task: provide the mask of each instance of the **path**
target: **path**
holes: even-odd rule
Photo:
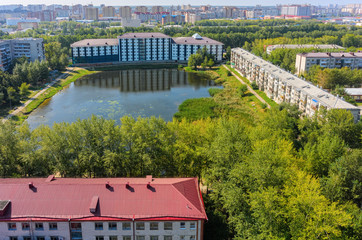
[[[66,72],[65,72],[48,84],[45,88],[40,91],[35,95],[23,104],[16,109],[2,120],[4,122],[7,120],[23,111],[29,104],[51,87],[55,84],[62,79],[72,71],[76,68],[68,67]]]
[[[262,97],[261,98],[257,92],[256,92],[247,84],[238,76],[229,69],[229,67],[224,64],[223,63],[223,67],[224,67],[235,77],[243,84],[245,84],[247,87],[249,92],[250,92],[258,98],[262,103],[266,104],[268,108],[272,108],[271,107]]]

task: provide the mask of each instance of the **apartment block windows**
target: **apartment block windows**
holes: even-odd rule
[[[115,222],[109,222],[108,225],[108,229],[111,230],[117,230],[117,223]]]
[[[35,223],[35,230],[40,230],[40,231],[44,230],[44,228],[43,223]]]
[[[57,230],[58,228],[57,227],[57,223],[49,223],[49,230]]]
[[[96,236],[96,240],[104,240],[104,237],[102,236]]]
[[[123,223],[122,224],[122,230],[131,230],[131,223],[127,222]]]
[[[145,226],[144,222],[137,222],[136,225],[136,230],[145,230]]]
[[[172,222],[164,222],[164,230],[172,230],[173,229],[172,226]]]
[[[172,236],[164,236],[164,240],[172,240]]]
[[[196,229],[196,223],[195,222],[191,222],[190,225],[190,229]]]
[[[95,225],[95,230],[103,230],[103,223],[101,222],[96,222]]]
[[[17,229],[16,224],[17,223],[8,223],[8,230],[16,230]]]
[[[131,236],[123,236],[123,239],[121,240],[131,240]]]
[[[109,236],[109,240],[117,240],[117,236]]]
[[[136,236],[136,240],[145,240],[145,236]]]
[[[186,223],[184,222],[180,222],[180,229],[186,229]]]
[[[51,235],[50,240],[59,240],[59,237],[57,236],[52,236]]]
[[[14,236],[9,237],[10,240],[18,240],[18,237]]]
[[[157,236],[150,236],[150,240],[159,240],[159,237]]]
[[[26,231],[30,229],[30,224],[28,223],[22,223],[22,230]]]
[[[158,230],[158,222],[151,222],[150,225],[150,230]]]

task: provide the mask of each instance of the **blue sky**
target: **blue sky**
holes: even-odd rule
[[[76,3],[85,4],[83,5],[92,3],[95,5],[105,4],[108,5],[132,5],[130,6],[139,5],[179,5],[183,4],[200,5],[219,5],[242,6],[249,6],[258,4],[263,5],[289,4],[303,4],[305,3],[314,5],[318,5],[337,4],[342,5],[350,3],[359,3],[361,0],[338,0],[340,1],[332,0],[307,0],[303,1],[279,0],[261,0],[249,1],[241,0],[243,1],[227,0],[179,0],[175,1],[165,0],[123,0],[119,1],[109,0],[76,0],[78,1],[70,0],[1,0],[0,3],[1,5],[12,4],[21,4],[25,5],[32,4],[47,4],[45,5],[58,4],[71,5]]]

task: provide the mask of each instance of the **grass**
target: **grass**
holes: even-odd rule
[[[223,89],[217,88],[209,88],[208,93],[209,91],[210,96],[213,97],[217,94],[223,91]]]
[[[265,92],[259,90],[255,90],[255,92],[257,92],[261,98],[267,102],[271,107],[277,106],[278,104],[268,97],[265,93]],[[242,76],[240,76],[242,75],[238,72],[233,68],[232,69],[230,65],[227,65],[231,71],[244,81],[244,82],[250,86],[251,86],[251,85],[250,81],[246,78]]]
[[[357,106],[362,106],[362,102],[356,102]]]
[[[194,99],[188,99],[183,102],[179,107],[179,111],[178,112],[174,114],[174,117],[179,120],[185,118],[192,121],[199,120],[197,119],[213,118],[217,117],[216,112],[215,114],[214,109],[217,105],[214,100],[213,98],[196,98]]]
[[[75,71],[71,73],[66,77],[58,82],[48,89],[36,99],[31,102],[25,109],[24,114],[28,114],[30,113],[46,100],[50,98],[65,87],[79,78],[96,72],[92,71],[89,71],[85,69],[81,69]]]

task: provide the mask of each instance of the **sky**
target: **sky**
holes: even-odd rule
[[[111,0],[76,0],[78,1],[70,0],[1,0],[0,5],[15,4],[21,4],[25,5],[32,4],[44,4],[48,5],[55,4],[71,5],[78,4],[91,4],[98,5],[103,4],[112,6],[131,5],[129,6],[144,5],[148,6],[153,5],[180,5],[184,4],[199,5],[204,5],[211,4],[209,5],[227,6],[252,6],[258,4],[265,6],[272,6],[278,4],[305,4],[320,5],[337,4],[342,5],[350,3],[361,3],[360,0],[304,0],[300,1],[296,0],[257,0],[253,1],[245,0],[238,1],[232,0],[177,0],[173,1],[167,0],[117,0],[119,1]]]

